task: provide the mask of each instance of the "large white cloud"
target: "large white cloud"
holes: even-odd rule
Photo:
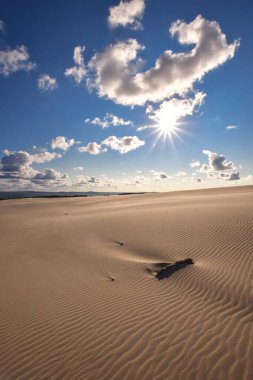
[[[142,29],[142,24],[139,22],[142,18],[145,8],[145,0],[121,0],[119,4],[115,6],[109,8],[109,12],[108,21],[110,27],[114,28],[120,26],[124,27],[129,26],[133,29]]]
[[[84,80],[86,76],[87,72],[86,67],[84,61],[83,54],[85,50],[85,46],[76,46],[74,49],[73,59],[75,64],[74,66],[66,69],[64,73],[66,77],[71,77],[74,81],[76,85],[80,85]]]
[[[20,45],[13,49],[8,48],[5,50],[0,50],[0,74],[4,76],[5,77],[7,77],[11,74],[21,70],[26,71],[30,71],[36,68],[36,64],[30,61],[29,60],[29,55],[27,49],[24,45]]]
[[[41,74],[38,79],[38,88],[43,91],[51,91],[57,88],[58,87],[57,82],[55,78],[51,77],[47,74]]]
[[[145,145],[145,141],[141,140],[136,136],[127,136],[121,137],[111,136],[103,140],[102,144],[105,145],[111,149],[117,151],[122,154],[124,154],[136,149],[144,145]]]
[[[192,49],[184,52],[174,53],[170,50],[165,51],[157,60],[154,67],[144,72],[138,72],[139,66],[138,53],[143,47],[134,39],[130,39],[126,41],[120,41],[107,47],[104,52],[95,54],[89,63],[89,68],[95,72],[95,80],[93,84],[97,89],[99,96],[107,97],[117,103],[131,106],[144,104],[148,101],[158,102],[163,100],[176,94],[185,95],[188,91],[192,89],[195,82],[201,80],[205,74],[223,64],[228,60],[233,58],[237,47],[239,46],[239,40],[235,40],[230,44],[227,43],[226,35],[222,31],[219,25],[216,21],[210,21],[205,19],[199,15],[192,22],[187,23],[179,19],[173,23],[170,28],[170,32],[173,37],[177,36],[180,44],[195,45]]]
[[[106,114],[103,118],[103,119],[96,117],[92,119],[89,118],[85,119],[85,123],[99,126],[102,128],[107,128],[111,126],[128,126],[132,125],[132,122],[129,120],[124,120],[124,119],[110,113],[106,113]]]

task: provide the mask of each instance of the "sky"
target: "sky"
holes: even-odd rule
[[[252,72],[253,62],[253,3],[249,0],[235,1],[171,0],[71,0],[0,0],[0,190],[103,191],[163,191],[253,184],[253,120],[252,96],[253,80]]]

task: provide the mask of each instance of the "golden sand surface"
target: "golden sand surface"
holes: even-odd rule
[[[137,195],[83,198],[7,200],[0,203],[0,380],[56,379],[101,380],[251,380],[253,376],[253,186]],[[161,266],[190,257],[194,263],[159,281],[155,275]]]

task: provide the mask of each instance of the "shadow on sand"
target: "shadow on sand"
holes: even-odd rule
[[[172,274],[186,267],[186,266],[194,264],[193,260],[191,258],[187,258],[187,259],[175,262],[164,267],[159,271],[157,272],[156,277],[159,280],[170,277]]]

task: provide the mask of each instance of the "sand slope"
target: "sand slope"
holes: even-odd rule
[[[239,188],[158,194],[90,198],[13,200],[0,202],[0,380],[22,379],[105,379],[242,380],[253,380],[253,188],[249,187]],[[180,260],[188,257],[192,258],[196,263],[175,273],[169,278],[159,281],[152,271],[157,270],[157,264]]]

